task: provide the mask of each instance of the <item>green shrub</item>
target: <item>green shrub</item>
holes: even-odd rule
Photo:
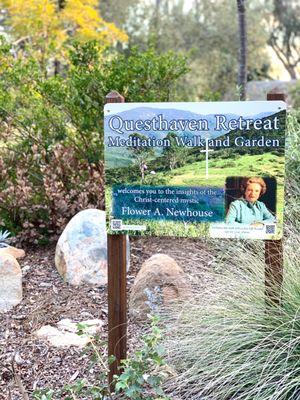
[[[166,101],[176,99],[176,82],[187,70],[185,58],[170,52],[161,56],[151,49],[141,53],[134,49],[128,55],[100,53],[96,42],[89,42],[82,44],[74,43],[69,55],[69,64],[60,75],[46,77],[40,66],[34,59],[22,57],[16,58],[11,51],[11,47],[1,39],[0,49],[0,225],[18,235],[21,240],[31,242],[45,242],[54,234],[59,234],[69,219],[76,213],[84,208],[91,207],[103,209],[104,205],[103,164],[103,110],[106,95],[112,90],[117,90],[126,97],[126,101]]]
[[[63,398],[67,400],[80,399],[103,400],[114,399],[127,400],[125,399],[140,400],[169,400],[162,388],[162,384],[167,375],[164,358],[165,354],[164,348],[161,346],[162,332],[158,325],[159,320],[158,317],[150,317],[151,324],[147,333],[140,338],[140,344],[139,348],[125,360],[122,361],[122,366],[123,372],[118,376],[114,376],[115,393],[112,393],[108,384],[108,364],[105,360],[102,353],[107,351],[105,344],[97,336],[90,342],[89,347],[84,351],[90,355],[90,361],[94,364],[99,364],[102,371],[98,377],[97,384],[89,382],[88,378],[78,379],[73,383],[65,385],[60,389],[55,389],[45,388],[34,391],[33,396],[34,400],[59,400]],[[83,324],[78,324],[77,329],[77,334],[81,335],[85,333],[86,326]],[[107,361],[113,361],[113,358]]]
[[[142,348],[134,353],[131,357],[123,361],[122,365],[124,370],[120,376],[115,376],[116,382],[116,392],[121,394],[121,399],[144,400],[163,399],[168,400],[161,386],[167,375],[164,369],[165,363],[164,357],[165,355],[165,351],[161,344],[162,336],[162,332],[157,325],[158,321],[158,317],[151,317],[151,332],[142,337]]]
[[[148,185],[158,185],[156,186],[162,185],[166,185],[168,181],[168,178],[163,176],[158,176],[155,174],[150,174],[152,173],[146,175],[146,176],[143,184]]]

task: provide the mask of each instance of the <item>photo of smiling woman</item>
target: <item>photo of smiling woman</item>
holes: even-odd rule
[[[249,178],[243,178],[240,187],[241,197],[231,202],[226,217],[226,223],[231,224],[248,224],[254,226],[260,226],[268,223],[272,223],[276,222],[276,218],[266,206],[264,202],[257,200],[267,192],[267,186],[265,180],[259,177],[251,177]]]

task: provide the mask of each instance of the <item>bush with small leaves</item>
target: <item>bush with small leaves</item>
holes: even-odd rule
[[[135,48],[126,55],[117,53],[111,54],[103,53],[96,42],[74,43],[68,47],[68,67],[63,68],[62,75],[46,76],[37,61],[29,57],[14,57],[11,46],[0,39],[0,226],[8,229],[22,241],[33,243],[46,242],[50,237],[56,238],[70,218],[80,210],[90,207],[104,209],[103,160],[103,109],[106,94],[115,89],[125,96],[126,101],[164,101],[176,99],[176,84],[178,79],[187,72],[186,59],[171,52],[161,55],[152,49],[140,53]]]
[[[104,400],[124,400],[128,399],[137,400],[171,400],[162,389],[162,384],[168,374],[166,364],[164,360],[165,354],[164,348],[161,346],[162,336],[162,332],[158,325],[160,319],[155,316],[149,316],[151,323],[149,332],[141,337],[141,344],[140,349],[136,350],[128,359],[122,361],[122,373],[118,376],[114,376],[114,380],[115,392],[111,392],[108,382],[107,375],[109,371],[108,365],[116,359],[112,356],[107,361],[104,361],[103,348],[107,354],[107,349],[104,342],[96,335],[91,341],[85,352],[90,357],[90,361],[93,365],[97,363],[102,371],[97,378],[97,384],[92,383],[86,378],[78,379],[73,383],[65,385],[60,389],[44,389],[36,390],[33,394],[34,400],[59,400],[63,398],[67,400],[79,399]],[[87,326],[79,323],[77,326],[77,335],[85,335]]]
[[[115,376],[115,384],[116,392],[121,394],[121,399],[145,400],[162,399],[168,400],[168,398],[162,388],[162,383],[168,375],[165,368],[166,364],[164,359],[165,351],[161,344],[162,338],[162,331],[157,325],[159,320],[158,317],[150,316],[151,322],[151,331],[142,337],[142,348],[138,350],[130,357],[122,362],[123,373],[119,376]]]

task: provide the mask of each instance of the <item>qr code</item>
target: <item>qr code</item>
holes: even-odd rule
[[[114,230],[121,230],[122,228],[122,220],[113,219],[112,221],[111,219],[111,229]]]
[[[275,234],[275,225],[266,225],[266,234]]]

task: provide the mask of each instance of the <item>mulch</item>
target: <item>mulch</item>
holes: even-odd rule
[[[65,348],[56,348],[51,346],[46,342],[35,337],[34,332],[44,325],[54,325],[63,318],[69,318],[77,322],[88,319],[98,318],[104,320],[103,330],[100,335],[100,349],[106,361],[107,321],[107,287],[98,287],[86,285],[75,287],[63,282],[54,265],[55,245],[45,247],[33,248],[27,250],[25,258],[19,261],[23,272],[23,301],[9,312],[0,314],[0,400],[25,400],[26,392],[31,400],[34,390],[44,388],[61,388],[66,384],[87,376],[90,382],[97,382],[97,376],[100,371],[99,365],[91,364],[90,355],[75,347]],[[128,293],[143,262],[155,253],[163,253],[173,257],[188,275],[192,286],[198,290],[202,287],[214,286],[213,278],[208,272],[214,268],[214,258],[209,251],[205,241],[197,239],[153,238],[131,238],[131,253],[130,268],[127,278]],[[137,323],[129,318],[128,329],[129,352],[135,348],[140,334],[143,330],[143,325]]]

